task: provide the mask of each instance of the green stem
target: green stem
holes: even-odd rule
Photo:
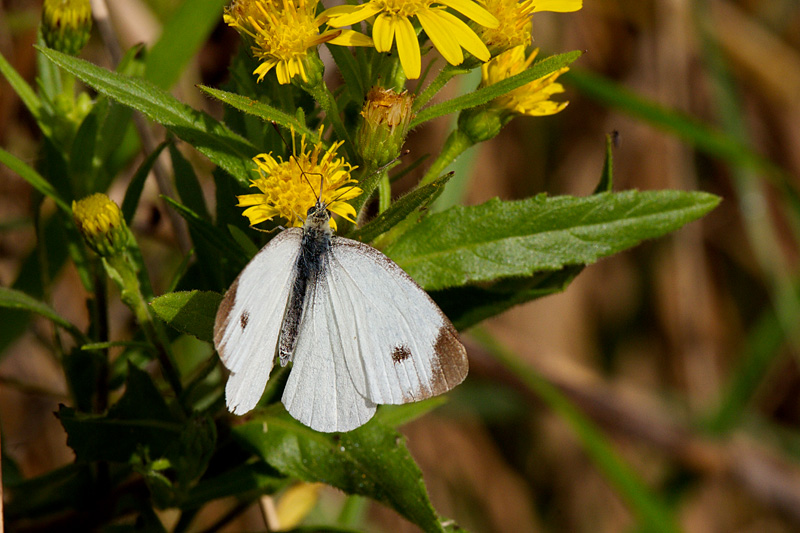
[[[176,397],[180,397],[183,391],[183,387],[171,353],[169,340],[160,323],[155,320],[151,314],[148,304],[142,293],[138,277],[125,257],[116,256],[103,259],[108,265],[107,271],[120,287],[122,300],[132,311],[137,321],[149,342],[154,346],[165,377],[169,383]]]
[[[474,145],[467,135],[462,132],[458,129],[454,129],[447,139],[440,153],[428,169],[423,177],[417,187],[423,186],[432,182],[444,173],[445,169],[459,157],[463,153]]]
[[[390,207],[391,203],[391,186],[388,173],[383,171],[379,182],[378,191],[379,194],[378,199],[378,212],[382,213]]]

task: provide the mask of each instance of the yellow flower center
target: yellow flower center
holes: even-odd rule
[[[305,55],[310,44],[318,35],[318,25],[315,20],[315,12],[316,2],[307,2],[303,0],[247,0],[234,3],[225,14],[225,22],[250,36],[253,41],[252,51],[259,59],[272,58],[287,60]]]
[[[238,196],[240,207],[248,207],[243,214],[249,218],[250,224],[254,225],[277,216],[285,218],[290,226],[301,227],[309,209],[314,206],[319,198],[328,210],[352,220],[356,211],[346,202],[362,193],[360,188],[350,185],[357,182],[349,176],[354,167],[336,155],[336,150],[342,145],[341,140],[325,150],[320,141],[308,148],[305,137],[301,137],[299,150],[292,132],[293,154],[285,162],[280,156],[276,158],[269,154],[260,154],[254,158],[260,177],[253,180],[251,186],[259,189],[261,193]],[[331,226],[336,229],[335,221],[331,218]]]
[[[380,8],[380,11],[392,16],[403,17],[410,17],[419,12],[430,8],[432,0],[373,0],[373,4]]]
[[[112,229],[121,225],[122,221],[121,213],[119,208],[107,195],[100,193],[96,193],[73,203],[73,216],[81,231],[85,234],[95,236],[109,233]]]
[[[516,0],[481,0],[484,7],[499,20],[500,24],[495,29],[482,26],[477,27],[479,34],[488,47],[496,53],[519,45],[528,46],[531,42],[531,16],[535,7],[534,0],[524,0],[520,2]]]

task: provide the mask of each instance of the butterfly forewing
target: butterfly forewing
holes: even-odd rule
[[[226,402],[229,410],[236,414],[243,414],[254,408],[262,395],[273,364],[277,342],[294,275],[294,267],[299,250],[302,229],[288,229],[272,239],[248,264],[225,295],[216,316],[214,331],[214,342],[224,364],[231,372],[226,387]]]
[[[349,239],[334,237],[329,264],[325,279],[332,307],[328,314],[334,318],[348,372],[359,394],[378,404],[398,404],[419,400],[443,393],[463,381],[468,371],[466,352],[450,322],[427,294],[398,266],[375,248]]]

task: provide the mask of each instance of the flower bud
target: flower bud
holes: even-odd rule
[[[89,40],[92,26],[92,12],[89,0],[45,0],[42,13],[41,26],[42,34],[45,42],[49,47],[70,55],[77,55]]]
[[[362,117],[356,137],[356,145],[362,160],[368,162],[377,167],[387,164],[399,155],[407,134],[409,125],[414,115],[412,111],[413,96],[406,91],[399,94],[393,90],[374,87],[368,94],[363,108],[361,112]]]
[[[108,257],[122,254],[126,251],[128,240],[128,230],[120,209],[109,197],[101,193],[97,193],[73,202],[72,207],[74,220],[88,246],[101,256]]]

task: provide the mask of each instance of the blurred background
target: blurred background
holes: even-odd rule
[[[672,510],[683,530],[694,532],[800,532],[800,305],[797,270],[800,224],[800,4],[794,0],[585,0],[583,10],[569,14],[537,13],[533,19],[534,44],[546,54],[578,49],[586,52],[563,80],[570,106],[553,117],[516,119],[494,140],[479,146],[455,164],[458,183],[451,194],[462,194],[465,203],[479,203],[493,197],[520,198],[539,193],[589,195],[602,173],[606,133],[618,132],[614,156],[614,189],[702,189],[724,197],[718,209],[673,235],[587,267],[563,293],[520,306],[464,334],[472,372],[442,408],[404,427],[410,450],[423,470],[435,509],[470,531],[632,531],[632,500],[653,498]],[[68,397],[60,367],[45,347],[50,324],[37,321],[0,354],[0,416],[3,454],[14,460],[23,477],[37,476],[74,460],[62,428],[52,412]],[[0,167],[0,285],[9,286],[21,275],[24,259],[36,250],[30,187],[6,168]],[[173,91],[183,101],[221,118],[220,104],[203,98],[194,84],[218,85],[226,79],[228,62],[239,44],[238,35],[220,22]],[[36,0],[3,0],[0,9],[0,51],[31,84],[35,75],[34,39],[42,5]],[[135,222],[157,294],[164,289],[178,256],[154,187],[148,185]],[[112,20],[123,47],[154,42],[180,0],[108,0]],[[0,146],[31,163],[39,157],[37,127],[7,83],[0,79]],[[50,300],[60,313],[79,325],[87,324],[83,290],[74,268],[59,270]],[[387,508],[367,503],[363,528],[370,531],[413,531],[412,527]],[[447,119],[410,134],[408,146],[417,156],[442,143],[450,125]],[[128,338],[133,322],[125,306],[112,303],[111,338]],[[500,352],[524,362],[543,387],[503,369],[492,355]],[[625,463],[651,489],[644,494],[615,482],[614,469]],[[226,525],[228,531],[263,529],[261,514],[254,506]],[[325,488],[311,518],[338,512],[344,496]],[[111,63],[98,34],[80,56],[105,67]],[[221,500],[204,512],[210,525],[232,505]],[[597,451],[595,435],[580,430],[596,425],[612,446]],[[450,96],[474,88],[475,79],[450,83]],[[199,155],[187,153],[199,173],[210,172],[210,164]],[[129,174],[109,194],[119,202]],[[558,399],[566,397],[577,410],[559,408]],[[207,198],[213,202],[213,183],[207,179]]]

